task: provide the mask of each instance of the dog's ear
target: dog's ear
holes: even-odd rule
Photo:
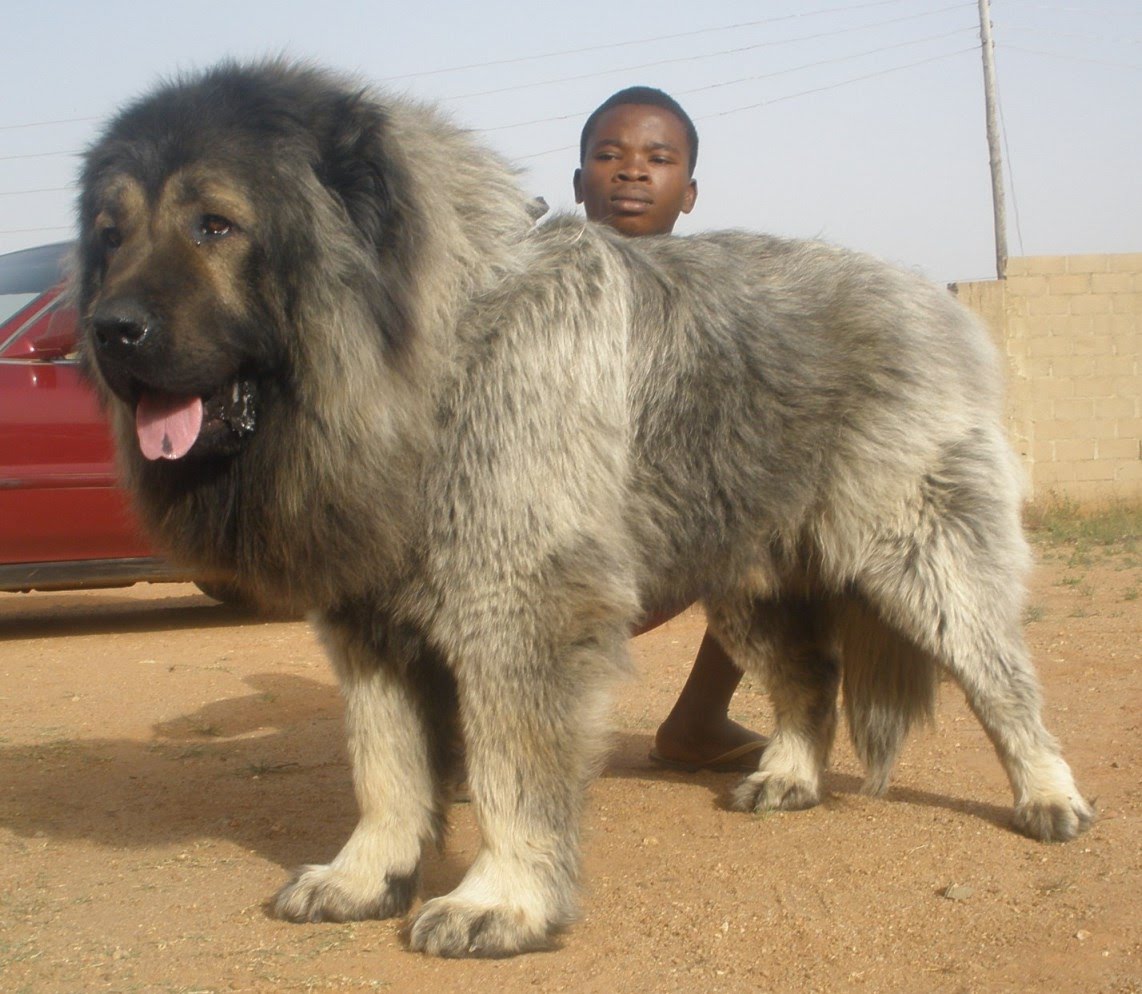
[[[359,291],[373,310],[376,325],[389,348],[399,348],[413,338],[415,325],[410,288],[413,282],[410,268],[423,234],[419,217],[409,201],[411,187],[402,158],[389,137],[391,125],[383,107],[365,94],[335,95],[332,106],[321,109],[316,118],[326,123],[319,137],[320,162],[316,172],[320,181],[342,205],[348,220],[373,259]]]
[[[387,122],[383,109],[362,94],[349,94],[338,98],[334,107],[322,118],[333,123],[322,137],[318,177],[325,186],[340,199],[350,219],[368,244],[380,250],[399,237],[403,214],[393,192],[404,187],[395,174],[401,167],[390,154],[386,140]]]

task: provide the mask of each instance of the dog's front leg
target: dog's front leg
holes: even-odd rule
[[[305,866],[276,897],[275,914],[291,921],[340,921],[400,916],[407,912],[415,895],[422,850],[426,842],[439,840],[442,824],[442,791],[434,769],[433,730],[427,729],[424,694],[415,682],[418,674],[414,663],[382,659],[375,648],[356,638],[350,629],[326,623],[323,632],[327,649],[338,672],[345,701],[349,751],[360,818],[354,832],[331,863]]]
[[[426,902],[411,924],[408,938],[412,949],[449,957],[499,957],[545,947],[576,916],[579,869],[579,829],[584,789],[600,749],[610,677],[625,665],[625,626],[553,652],[538,640],[501,648],[498,660],[496,650],[467,659],[458,677],[471,794],[484,843],[467,875],[453,892]]]

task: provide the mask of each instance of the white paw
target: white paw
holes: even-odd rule
[[[557,929],[544,920],[530,915],[517,907],[492,907],[470,903],[448,895],[427,902],[413,920],[408,931],[410,949],[433,955],[452,958],[469,957],[495,958],[509,956],[550,947],[552,935]]]
[[[1017,805],[1014,812],[1014,824],[1019,831],[1032,838],[1045,842],[1068,841],[1089,829],[1096,816],[1093,807],[1076,793],[1072,796],[1030,801]]]
[[[733,808],[740,811],[759,813],[779,810],[790,811],[806,809],[818,805],[820,798],[819,783],[815,780],[809,780],[782,774],[760,771],[744,778],[735,789],[732,801]]]
[[[334,864],[305,866],[275,897],[274,912],[278,917],[295,922],[340,922],[367,919],[380,919],[401,916],[407,912],[415,894],[417,879],[416,872],[400,877],[387,876],[380,880],[368,880],[339,868]]]

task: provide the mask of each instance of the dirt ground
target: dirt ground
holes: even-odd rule
[[[990,746],[953,686],[943,688],[937,725],[911,739],[886,799],[858,795],[859,771],[847,743],[839,739],[821,807],[804,812],[754,818],[725,810],[733,776],[663,772],[646,760],[650,737],[684,679],[703,627],[700,614],[684,616],[633,643],[639,677],[621,690],[611,762],[592,790],[586,819],[583,918],[552,952],[493,962],[438,961],[406,951],[396,921],[301,926],[270,919],[265,903],[297,864],[331,859],[354,825],[354,810],[335,683],[307,624],[246,620],[182,585],[80,593],[0,594],[0,989],[7,993],[372,991],[643,992],[1141,992],[1142,977],[1142,562],[1132,549],[1086,553],[1040,542],[1026,627],[1046,688],[1047,720],[1101,818],[1087,835],[1067,845],[1035,844],[1009,829],[1010,791]],[[455,807],[447,848],[428,859],[422,892],[437,895],[456,885],[478,846],[473,810]],[[735,698],[735,718],[763,731],[771,722],[764,696],[746,684]]]

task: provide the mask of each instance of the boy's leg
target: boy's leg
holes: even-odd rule
[[[711,634],[707,631],[699,648],[690,674],[672,710],[657,731],[651,757],[661,764],[691,770],[703,769],[754,770],[767,739],[727,717],[729,704],[742,678],[742,673]]]

